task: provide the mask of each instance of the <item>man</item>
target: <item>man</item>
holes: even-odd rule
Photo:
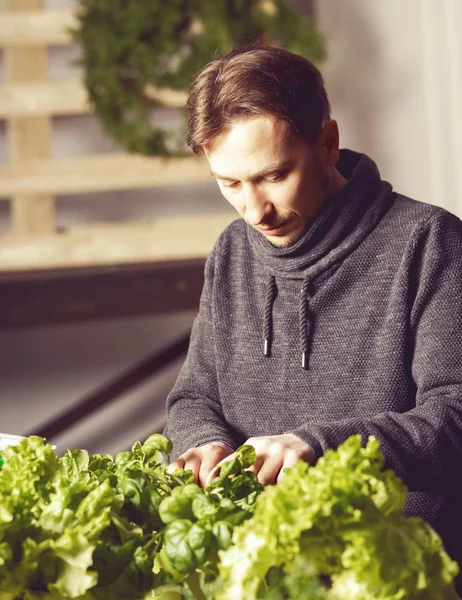
[[[339,136],[319,71],[308,61],[284,50],[264,47],[238,49],[209,63],[191,85],[188,103],[188,142],[194,152],[205,154],[222,193],[242,217],[222,232],[207,262],[199,314],[194,324],[188,356],[168,401],[167,434],[174,443],[173,467],[189,468],[203,486],[215,467],[244,442],[255,446],[258,455],[254,470],[263,484],[277,482],[299,458],[313,464],[329,448],[335,448],[352,434],[378,437],[388,468],[392,468],[410,488],[406,514],[423,517],[442,535],[447,551],[460,562],[462,538],[460,511],[462,500],[462,223],[444,209],[414,201],[393,191],[391,184],[381,180],[376,164],[365,155],[339,149]]]

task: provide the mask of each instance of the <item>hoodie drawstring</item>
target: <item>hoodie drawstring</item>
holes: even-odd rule
[[[275,277],[270,275],[267,291],[264,315],[264,357],[271,357],[272,328],[272,313],[273,305],[275,297],[276,290]]]
[[[308,369],[308,364],[309,348],[311,329],[311,321],[309,317],[309,288],[310,282],[308,278],[305,278],[302,284],[299,301],[299,323],[301,356],[301,364],[303,369]],[[273,335],[273,327],[272,316],[273,306],[276,295],[276,284],[274,276],[270,276],[267,289],[264,316],[264,357],[271,357],[271,347]]]
[[[311,324],[308,311],[309,307],[308,303],[309,301],[309,279],[305,278],[303,281],[299,301],[299,326],[300,334],[301,356],[301,364],[303,369],[308,369],[308,361],[309,343],[311,328]]]

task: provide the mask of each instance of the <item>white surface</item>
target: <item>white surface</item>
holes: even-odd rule
[[[23,436],[13,435],[12,434],[0,433],[0,451],[9,446],[18,444],[21,440],[22,439],[24,439]]]

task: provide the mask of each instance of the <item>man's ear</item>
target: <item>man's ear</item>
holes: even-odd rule
[[[335,120],[329,120],[324,125],[318,138],[319,149],[321,153],[325,166],[333,167],[338,162],[339,156],[339,134],[338,125]]]

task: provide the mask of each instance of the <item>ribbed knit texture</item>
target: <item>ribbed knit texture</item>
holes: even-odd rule
[[[381,181],[376,165],[367,156],[342,150],[338,168],[349,181],[342,191],[328,204],[304,237],[288,249],[275,248],[259,233],[240,220],[228,227],[218,240],[206,264],[205,281],[199,314],[194,324],[188,356],[167,402],[168,422],[165,433],[174,441],[174,457],[192,447],[219,440],[236,447],[250,437],[293,432],[310,444],[318,458],[327,448],[335,448],[351,434],[374,435],[380,440],[387,467],[394,469],[410,489],[406,514],[424,517],[442,536],[447,550],[460,562],[462,555],[462,227],[460,220],[443,209],[396,194],[388,183]],[[263,343],[270,326],[270,356],[264,356]],[[268,306],[268,289],[274,276],[270,310]],[[308,356],[302,369],[302,352]]]

